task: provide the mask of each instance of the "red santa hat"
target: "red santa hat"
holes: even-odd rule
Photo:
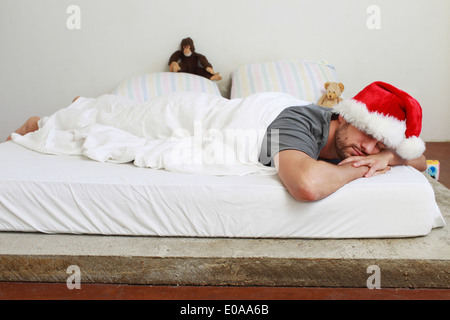
[[[389,84],[382,82],[374,82],[366,87],[352,99],[345,100],[333,108],[335,112],[339,113],[347,122],[385,144],[389,148],[395,149],[397,154],[404,159],[409,160],[417,158],[421,156],[425,150],[425,144],[419,137],[422,127],[422,109],[418,101],[405,92]]]

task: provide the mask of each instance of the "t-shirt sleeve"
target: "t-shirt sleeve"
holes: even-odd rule
[[[259,161],[263,164],[269,166],[274,166],[274,157],[278,152],[286,150],[297,150],[305,153],[314,159],[318,159],[321,150],[326,144],[328,137],[329,125],[331,117],[331,111],[312,105],[311,106],[291,107],[284,110],[272,123],[268,128],[262,143]]]

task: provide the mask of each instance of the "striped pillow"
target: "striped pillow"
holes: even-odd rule
[[[160,72],[162,73],[152,73],[135,76],[120,83],[111,93],[117,95],[124,96],[140,102],[146,101],[154,97],[174,92],[187,91],[210,93],[216,95],[220,95],[220,91],[218,87],[214,82],[203,77],[187,73]]]
[[[290,94],[299,99],[310,101],[315,103],[325,91],[324,87],[324,83],[328,81],[337,81],[337,76],[334,66],[325,63],[305,60],[283,60],[281,61],[249,64],[236,69],[232,74],[232,79],[231,98],[242,98],[258,92],[282,92]]]

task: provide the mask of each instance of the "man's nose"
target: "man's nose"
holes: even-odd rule
[[[377,140],[374,138],[368,140],[363,143],[362,148],[364,152],[370,155],[379,153],[380,150],[377,147],[378,140]]]

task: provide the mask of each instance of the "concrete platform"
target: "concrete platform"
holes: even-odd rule
[[[450,288],[450,190],[430,179],[437,196],[438,203],[447,223],[446,227],[433,230],[428,236],[408,239],[321,240],[283,239],[226,239],[90,236],[82,235],[59,235],[8,233],[0,233],[0,281],[43,282],[65,282],[72,274],[67,272],[68,266],[75,265],[81,269],[81,283],[141,284],[152,285],[261,286],[365,288],[372,273],[367,272],[368,267],[374,265],[380,267],[381,288]]]

